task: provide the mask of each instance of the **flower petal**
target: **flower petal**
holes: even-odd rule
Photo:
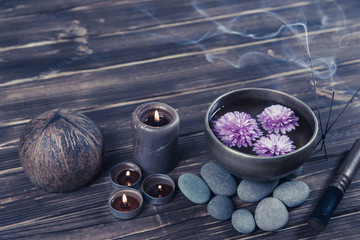
[[[270,133],[274,132],[274,133],[278,134],[280,131],[283,135],[290,131],[295,129],[295,126],[299,126],[298,122],[299,118],[295,116],[294,112],[291,109],[281,105],[277,104],[278,105],[273,105],[269,107],[265,108],[261,114],[256,117],[258,117],[258,121],[261,122],[263,128]]]
[[[263,135],[263,134],[258,125],[256,119],[252,118],[249,114],[242,112],[234,111],[236,112],[229,112],[225,114],[215,121],[212,121],[214,129],[213,130],[214,134],[224,143],[228,146],[232,147],[237,145],[239,148],[244,147],[251,146],[253,145],[252,141],[254,141]]]
[[[269,156],[277,156],[292,152],[297,148],[293,145],[293,141],[291,141],[289,137],[285,135],[273,134],[271,134],[266,137],[263,136],[258,140],[254,144],[253,151],[254,151],[260,156],[268,157]]]

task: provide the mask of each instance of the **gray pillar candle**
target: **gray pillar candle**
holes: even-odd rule
[[[177,163],[177,150],[180,121],[178,113],[173,108],[166,104],[157,102],[150,102],[137,107],[131,116],[131,121],[133,145],[133,156],[135,163],[139,165],[143,171],[151,174],[156,173],[167,173],[173,170]],[[154,117],[158,114],[157,119]]]

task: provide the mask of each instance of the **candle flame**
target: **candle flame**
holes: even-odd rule
[[[123,204],[127,204],[127,199],[126,194],[123,194],[122,196],[122,200]]]
[[[129,177],[130,175],[130,171],[128,171],[130,170],[126,171],[126,177]]]
[[[155,122],[159,122],[160,120],[160,118],[158,110],[155,110],[154,119]]]
[[[158,190],[161,191],[162,191],[162,186],[160,185],[158,185]]]

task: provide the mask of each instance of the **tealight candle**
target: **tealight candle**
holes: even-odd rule
[[[171,185],[163,184],[157,184],[159,185],[154,185],[149,189],[148,194],[153,197],[158,198],[166,197],[167,196],[173,191],[173,187],[169,186]]]
[[[177,150],[178,140],[180,121],[179,116],[173,108],[164,103],[150,102],[151,103],[146,103],[137,107],[131,116],[132,135],[133,143],[133,154],[134,162],[138,164],[144,171],[151,174],[154,173],[167,173],[174,169],[177,163]]]
[[[175,184],[173,180],[173,179],[166,175],[162,174],[154,174],[145,178],[142,187],[144,198],[150,203],[154,205],[160,205],[169,202],[174,195],[175,191]]]
[[[139,167],[135,164],[130,162],[123,162],[118,164],[111,168],[109,175],[111,186],[115,189],[119,189],[123,188],[130,187],[136,188],[140,186],[141,181],[141,171]]]
[[[156,110],[155,109],[153,117],[151,114],[145,118],[144,119],[144,123],[146,123],[148,125],[155,127],[159,127],[167,125],[169,122],[169,120],[164,114],[160,115],[161,113],[160,111],[160,114],[158,110]]]
[[[111,194],[108,200],[108,202],[110,209],[112,213],[116,218],[123,219],[130,219],[136,217],[141,212],[143,204],[143,198],[141,194],[138,190],[130,188],[125,188],[127,189],[121,189],[116,191]]]
[[[140,203],[134,198],[130,196],[126,196],[125,192],[121,197],[114,198],[112,202],[111,203],[112,208],[113,208],[118,211],[124,212],[128,212],[132,211],[136,209],[140,206]]]

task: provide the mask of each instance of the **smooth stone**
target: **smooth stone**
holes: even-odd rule
[[[206,164],[202,166],[200,173],[201,176],[208,185],[212,192],[218,195],[231,196],[235,194],[237,189],[237,183],[234,177],[219,165],[216,163],[212,162]]]
[[[196,175],[191,173],[185,173],[180,176],[178,180],[178,185],[180,190],[184,195],[187,198],[191,201],[197,204],[203,204],[208,202],[210,198],[211,193],[209,188],[203,179]]]
[[[230,219],[234,211],[234,207],[232,202],[229,197],[218,195],[211,199],[207,206],[207,210],[210,215],[214,218],[218,220],[226,220]]]
[[[246,234],[250,233],[254,231],[256,227],[255,220],[253,215],[249,210],[245,209],[237,209],[232,215],[231,221],[233,226],[237,231],[241,233]]]
[[[301,175],[302,174],[303,166],[302,166],[296,170],[288,175],[284,177],[285,179],[290,180],[295,178]]]
[[[259,202],[259,203],[256,208],[255,213],[255,221],[258,227],[263,230],[266,231],[274,231],[278,230],[284,226],[285,226],[288,221],[289,217],[289,215],[286,207],[281,201],[276,198],[270,197],[268,197]]]
[[[301,181],[290,181],[284,183],[280,185],[275,189],[272,196],[280,200],[288,207],[296,207],[300,205],[304,202],[306,201],[310,194],[310,189],[306,183]]]
[[[279,181],[280,180],[276,180],[267,182],[257,182],[244,179],[240,183],[237,189],[237,194],[240,199],[245,202],[257,202],[263,199],[269,195],[270,195],[277,185]]]

